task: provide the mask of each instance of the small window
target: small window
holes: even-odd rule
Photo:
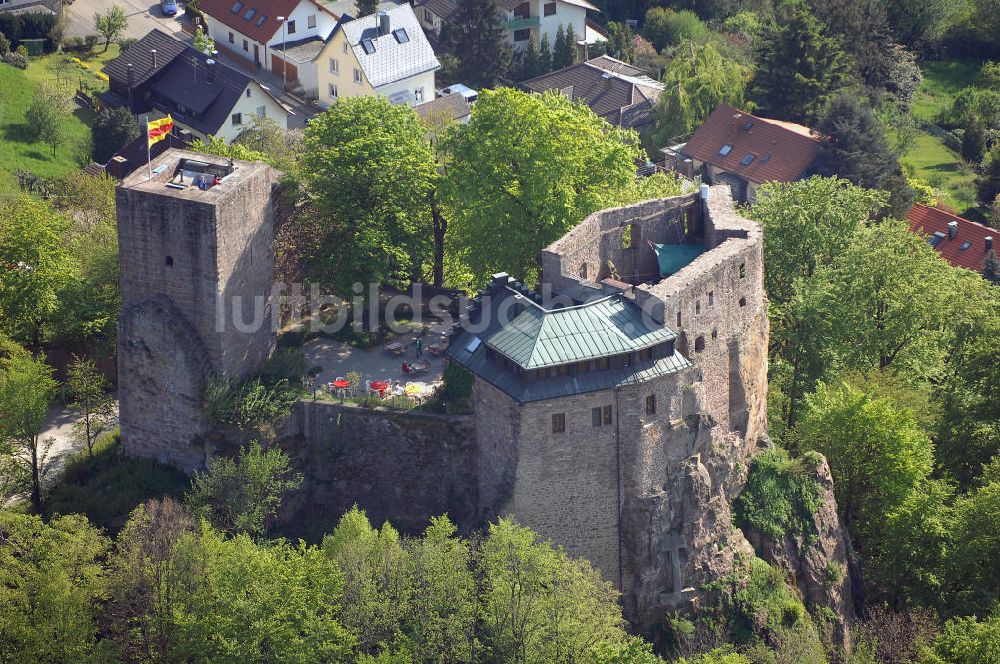
[[[418,88],[414,90],[414,95],[415,101],[419,103],[424,101],[424,88]]]
[[[234,14],[238,14],[242,9],[244,5],[242,1],[236,1],[232,6],[230,11]]]
[[[235,39],[234,34],[233,32],[229,32],[228,35],[228,39],[229,43],[233,44],[235,43]]]
[[[582,279],[587,279],[588,271],[588,267],[586,262],[581,264],[579,271],[579,277]]]
[[[612,424],[612,405],[605,405],[603,408],[603,424],[608,425]]]
[[[398,28],[400,29],[393,30],[392,33],[398,43],[402,44],[409,42],[409,36],[404,28]]]
[[[543,16],[549,16],[556,15],[557,11],[557,2],[549,2],[544,4],[543,11]]]
[[[709,307],[714,306],[714,291],[710,291],[708,294],[708,303]]]
[[[362,83],[362,74],[360,70],[361,69],[355,68],[354,71],[354,82],[359,84]]]
[[[654,415],[656,412],[656,400],[655,395],[648,395],[645,400],[645,411],[646,415]]]
[[[722,156],[727,156],[732,150],[733,146],[729,144],[724,144],[720,149],[718,154]]]
[[[242,125],[242,113],[234,113],[231,117],[231,121],[233,126],[237,126]]]
[[[713,340],[717,339],[718,334],[717,329],[713,329],[711,333],[711,337]]]
[[[696,353],[704,352],[705,346],[705,341],[704,336],[698,336],[695,340],[695,344],[694,349]]]
[[[739,300],[739,307],[745,307],[746,305],[746,299],[745,297],[741,297]]]
[[[247,40],[245,39],[244,39],[242,44],[243,46],[243,50],[247,52],[249,51],[249,45]]]
[[[296,21],[292,20],[287,22],[287,34],[294,34],[296,31]]]
[[[766,153],[760,159],[761,163],[765,163],[765,164],[769,162],[771,158],[771,153]]]
[[[701,313],[701,309],[700,300],[696,300],[695,305],[695,311],[696,315]]]
[[[600,407],[592,408],[592,427],[600,427],[602,422],[602,415]]]
[[[256,115],[261,118],[267,117],[266,116],[266,106],[259,106],[256,110]]]
[[[366,39],[361,42],[362,48],[365,54],[370,55],[376,52],[376,48],[374,42],[370,39]]]
[[[746,277],[746,270],[745,263],[741,263],[739,267],[739,278],[743,279],[744,278]]]
[[[524,29],[519,29],[514,31],[513,36],[513,41],[518,42],[528,41],[530,38],[530,31],[529,27]]]
[[[250,87],[247,87],[246,91],[245,89],[245,96],[249,99],[251,95],[251,91]]]
[[[424,18],[425,22],[432,23],[433,25],[434,19],[434,14],[430,10],[425,8],[424,11]]]
[[[681,327],[682,323],[682,315],[681,311],[678,311],[676,315],[676,325],[678,328]]]
[[[257,20],[256,23],[256,27],[261,27],[267,19],[267,15],[260,15]]]
[[[342,49],[343,49],[343,53],[347,54],[349,49],[349,44],[346,40],[343,44]]]
[[[552,425],[552,433],[565,433],[565,413],[556,413],[558,414],[553,414],[551,419]]]
[[[174,264],[174,260],[172,256],[168,255],[165,258],[165,265],[168,267],[172,267]]]
[[[334,58],[329,58],[329,70],[331,74],[339,75],[339,61]]]
[[[251,20],[256,14],[256,10],[255,8],[251,8],[247,10],[247,12],[243,15],[244,20]]]
[[[337,99],[339,95],[338,94],[338,90],[336,85],[330,82],[329,87],[329,97],[333,99]]]
[[[314,14],[307,17],[307,28],[315,28],[317,24],[316,15]]]
[[[740,163],[745,166],[750,164],[755,160],[756,155],[752,153],[748,153],[742,158]]]

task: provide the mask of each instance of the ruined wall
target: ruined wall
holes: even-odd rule
[[[430,517],[446,514],[466,532],[482,524],[478,485],[480,462],[476,453],[474,419],[470,416],[449,416],[366,409],[323,402],[299,401],[282,431],[283,446],[293,458],[296,469],[304,474],[304,485],[286,509],[298,523],[318,533],[329,532],[342,514],[356,504],[367,512],[373,524],[380,525],[386,520],[405,533],[419,533],[428,525]]]
[[[119,415],[124,450],[128,455],[152,458],[190,473],[204,466],[204,448],[192,443],[210,427],[202,411],[202,395],[205,379],[213,372],[205,348],[190,324],[166,296],[157,296],[124,308],[119,319],[118,348],[120,410]]]

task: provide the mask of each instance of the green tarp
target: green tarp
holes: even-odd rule
[[[706,248],[704,244],[652,244],[653,248],[657,256],[660,276],[666,277],[675,273],[690,263],[701,254],[705,252]]]

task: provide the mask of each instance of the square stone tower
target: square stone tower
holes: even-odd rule
[[[264,164],[229,160],[180,150],[169,150],[154,161],[152,178],[141,168],[123,180],[116,193],[121,287],[123,300],[118,339],[120,417],[122,437],[127,453],[159,459],[189,471],[202,467],[206,456],[198,437],[208,429],[201,406],[204,383],[213,374],[239,379],[254,371],[274,348],[276,336],[272,323],[270,296],[274,280],[273,234],[278,173]]]

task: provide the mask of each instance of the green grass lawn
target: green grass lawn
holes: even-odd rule
[[[89,70],[71,61],[68,55],[51,54],[31,59],[27,70],[22,71],[5,64],[0,64],[0,189],[7,191],[16,188],[15,169],[22,169],[44,177],[57,176],[78,168],[77,159],[90,137],[90,129],[96,115],[88,109],[76,107],[65,126],[67,138],[65,144],[59,147],[54,157],[49,146],[30,139],[25,119],[25,113],[31,103],[35,86],[44,81],[58,85],[72,93],[83,82],[93,90],[106,89],[106,84],[93,76],[109,61],[118,55],[118,45],[112,45],[107,52],[102,52],[99,46],[96,52],[81,59],[90,66]]]
[[[934,122],[941,112],[949,108],[957,93],[974,82],[982,64],[982,60],[964,59],[942,61],[926,61],[920,64],[924,78],[911,103],[911,111],[915,118]]]
[[[942,202],[952,207],[960,214],[977,204],[974,182],[975,174],[961,162],[958,154],[948,148],[937,138],[924,132],[920,132],[914,146],[901,158],[901,162],[911,177],[915,177],[930,183],[939,194]]]

